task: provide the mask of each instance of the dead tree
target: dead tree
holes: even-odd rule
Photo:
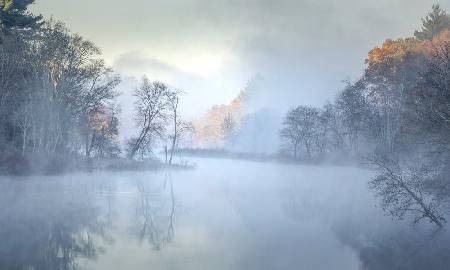
[[[186,133],[192,131],[193,127],[191,123],[185,121],[180,117],[179,112],[179,102],[181,91],[179,90],[173,90],[168,92],[168,101],[170,113],[170,117],[172,121],[173,130],[169,137],[171,145],[169,159],[168,164],[170,165],[172,164],[173,156],[174,152],[177,147],[178,143]]]
[[[405,214],[410,212],[417,214],[413,223],[417,223],[423,219],[427,219],[436,225],[441,228],[446,221],[440,210],[443,195],[446,189],[445,185],[440,185],[439,176],[436,170],[431,169],[429,166],[421,165],[412,169],[402,169],[398,163],[384,158],[376,158],[370,160],[377,168],[381,172],[369,184],[371,189],[375,190],[377,195],[382,200],[381,204],[384,210],[387,210],[393,216],[401,219]]]

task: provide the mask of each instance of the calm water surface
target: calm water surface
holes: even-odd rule
[[[196,159],[197,166],[195,170],[165,172],[104,172],[48,177],[0,177],[0,269],[241,269],[245,270],[338,269],[450,269],[450,239],[447,228],[437,233],[429,226],[411,226],[409,221],[393,221],[384,215],[366,184],[373,173],[361,169],[346,167],[300,166],[214,159]]]

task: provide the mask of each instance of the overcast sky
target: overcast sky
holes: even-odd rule
[[[152,79],[158,79],[185,90],[184,111],[191,115],[199,114],[213,104],[226,103],[245,87],[247,81],[258,73],[273,81],[271,90],[278,101],[285,100],[287,106],[294,104],[322,105],[327,99],[331,99],[342,86],[341,81],[347,77],[357,78],[364,67],[364,59],[369,49],[381,43],[384,39],[410,36],[420,25],[420,20],[436,1],[421,0],[228,0],[87,0],[36,0],[33,11],[65,22],[70,29],[93,41],[101,48],[108,63],[121,73],[126,81],[121,90],[132,91],[133,77],[139,77],[145,73]],[[450,11],[450,1],[440,1],[443,7]]]

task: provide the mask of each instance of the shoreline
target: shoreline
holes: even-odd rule
[[[363,162],[363,158],[356,158],[352,159],[348,157],[344,158],[336,156],[332,157],[325,157],[306,159],[296,159],[276,154],[264,154],[252,153],[234,152],[221,149],[181,149],[175,153],[180,154],[184,157],[199,158],[230,159],[228,160],[244,160],[264,163],[269,162],[290,165],[300,165],[323,166],[355,167],[364,168],[366,167]]]
[[[132,160],[124,158],[89,158],[91,159],[79,158],[67,163],[59,164],[57,162],[53,163],[51,159],[47,158],[44,163],[46,165],[39,164],[35,164],[28,162],[17,163],[10,167],[8,166],[2,166],[0,169],[0,176],[47,176],[62,175],[75,172],[82,172],[89,173],[99,171],[119,172],[120,171],[158,171],[167,169],[172,170],[185,170],[192,169],[196,166],[188,162],[182,164],[180,163],[166,164],[162,161],[158,159],[136,160]]]

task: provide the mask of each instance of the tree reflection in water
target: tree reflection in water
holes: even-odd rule
[[[135,231],[139,240],[142,241],[148,241],[154,250],[160,250],[173,241],[174,237],[174,218],[177,211],[172,178],[170,172],[165,172],[164,177],[164,181],[137,181],[137,187],[139,196],[136,201]]]
[[[1,194],[0,199],[0,250],[0,269],[6,269],[10,270],[21,269],[49,270],[56,269],[82,269],[81,259],[96,259],[104,250],[104,246],[112,242],[111,237],[107,235],[108,215],[104,213],[103,208],[98,202],[95,191],[91,186],[83,184],[75,179],[50,179],[33,179],[29,180],[17,179],[10,181],[0,181]]]
[[[356,226],[342,225],[336,231],[337,235],[344,244],[349,246],[357,252],[361,263],[360,270],[421,270],[425,269],[430,270],[440,270],[447,269],[450,265],[450,235],[447,228],[437,230],[430,224],[412,226],[408,221],[401,222],[393,220],[392,224],[383,224],[363,226]]]
[[[439,270],[450,269],[450,228],[448,224],[441,229],[436,231],[436,225],[423,223],[413,225],[414,216],[405,216],[403,220],[394,220],[384,215],[384,211],[376,206],[376,201],[369,200],[371,195],[366,188],[366,182],[358,183],[362,189],[357,189],[355,184],[347,185],[348,181],[322,183],[315,185],[310,182],[303,181],[293,183],[281,191],[281,207],[287,216],[298,223],[299,227],[303,224],[311,223],[325,232],[329,229],[345,247],[350,247],[355,253],[360,262],[360,270]],[[326,184],[329,195],[319,190]],[[341,199],[344,196],[352,196],[352,200]],[[338,189],[340,192],[331,192]]]

